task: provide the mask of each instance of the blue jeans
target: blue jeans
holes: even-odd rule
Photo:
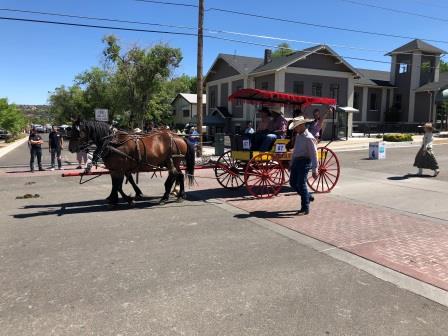
[[[311,160],[307,158],[295,158],[292,162],[291,170],[290,175],[290,184],[293,189],[301,196],[301,210],[305,211],[309,211],[310,195],[307,188],[307,178],[309,171],[311,168]]]
[[[272,147],[273,144],[277,138],[278,137],[274,134],[266,134],[260,146],[260,151],[270,151]]]

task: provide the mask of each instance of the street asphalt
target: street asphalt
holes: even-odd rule
[[[163,192],[163,180],[149,179],[149,175],[140,176],[142,188],[147,197],[133,208],[121,204],[117,210],[110,210],[103,201],[110,191],[110,180],[106,175],[80,186],[76,178],[64,178],[56,171],[50,174],[0,174],[0,201],[2,205],[0,216],[0,335],[361,335],[445,335],[448,328],[448,308],[388,283],[354,267],[303,245],[268,228],[238,217],[212,202],[190,199],[182,203],[173,202],[161,207],[156,203]],[[396,150],[401,163],[363,161],[360,153],[353,152],[341,153],[341,162],[397,175],[406,173],[415,150]],[[0,166],[11,167],[29,161],[25,145],[0,159]],[[40,197],[23,199],[24,194],[32,194]],[[440,150],[441,161],[447,159]]]

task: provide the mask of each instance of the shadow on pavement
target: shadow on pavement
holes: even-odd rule
[[[134,202],[134,204],[130,206],[126,203],[120,203],[115,206],[111,206],[103,199],[67,203],[63,203],[39,205],[26,205],[21,209],[43,209],[37,212],[29,213],[16,214],[11,217],[19,219],[31,218],[45,216],[58,216],[78,214],[87,213],[106,212],[124,210],[130,210],[159,209],[175,207],[181,207],[202,206],[203,203],[196,204],[184,201],[188,203],[180,202],[175,199],[171,199],[164,205],[159,205],[159,201],[161,197],[144,197],[143,199]]]
[[[249,193],[245,186],[243,186],[238,189],[234,190],[227,189],[220,187],[212,189],[198,190],[192,190],[188,191],[188,195],[195,199],[205,201],[211,199],[233,199],[237,201],[246,200],[256,200],[256,198]],[[284,186],[278,195],[286,196],[297,195],[293,190],[293,189],[287,186]]]
[[[252,217],[269,219],[278,218],[297,218],[296,214],[297,210],[292,211],[254,211],[247,214],[238,214],[234,216],[235,218],[242,219],[246,219]]]
[[[386,178],[389,180],[396,181],[401,180],[405,180],[411,178],[426,178],[433,177],[432,175],[422,174],[424,175],[412,174],[406,174],[402,176],[394,176]]]

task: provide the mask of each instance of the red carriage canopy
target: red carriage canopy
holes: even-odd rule
[[[257,105],[280,105],[284,106],[289,105],[295,105],[299,106],[304,105],[318,104],[329,105],[336,105],[336,99],[330,98],[315,97],[309,96],[304,96],[292,94],[273,91],[263,90],[257,89],[247,88],[245,89],[241,89],[233,93],[228,99],[233,102],[238,101],[242,101],[250,104]]]

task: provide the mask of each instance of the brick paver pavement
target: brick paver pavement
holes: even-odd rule
[[[210,170],[202,170],[196,172],[198,183],[190,192],[192,196],[203,200],[217,198],[243,210],[249,212],[250,216],[263,218],[357,255],[448,291],[448,225],[381,207],[375,207],[347,200],[343,200],[329,194],[316,195],[316,200],[312,205],[312,212],[307,216],[294,216],[294,212],[299,208],[298,196],[287,190],[279,196],[272,199],[253,199],[246,191],[244,187],[236,191],[225,190],[212,178],[214,173]]]

